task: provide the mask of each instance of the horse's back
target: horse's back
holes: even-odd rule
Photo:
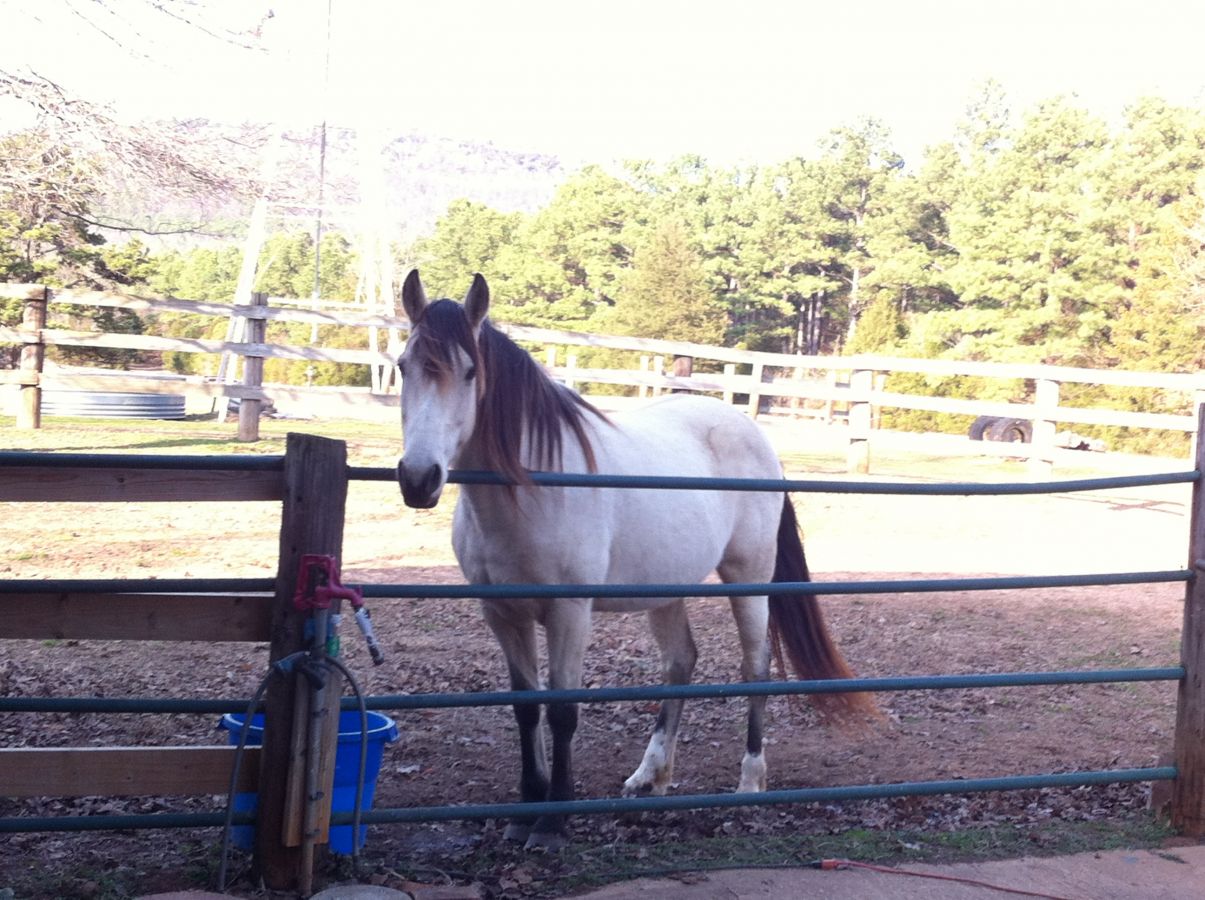
[[[715,398],[693,395],[673,395],[614,417],[616,426],[641,452],[641,474],[662,474],[720,477],[774,478],[781,476],[781,468],[773,448],[760,428],[740,410]]]
[[[609,492],[608,519],[611,542],[609,581],[700,581],[733,554],[756,559],[755,569],[770,568],[782,497],[776,493],[708,490],[625,490]],[[771,445],[759,427],[742,412],[716,399],[675,395],[615,418],[617,435],[600,448],[599,471],[607,473],[709,477],[779,478],[783,472]]]

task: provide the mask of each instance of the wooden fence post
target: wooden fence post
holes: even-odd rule
[[[341,556],[348,481],[346,444],[312,435],[290,433],[287,438],[279,558],[271,635],[270,664],[305,647],[305,614],[292,607],[301,557],[308,553]],[[265,697],[265,724],[259,783],[255,850],[257,872],[270,890],[296,891],[302,879],[302,848],[287,845],[286,834],[292,827],[285,814],[291,784],[298,784],[298,778],[305,761],[294,758],[295,730],[306,727],[305,719],[296,722],[295,707],[298,684],[296,678],[277,678],[272,681]]]
[[[732,384],[736,376],[736,364],[728,363],[723,366],[723,376],[725,387],[723,394],[723,402],[730,405],[734,403],[734,393]]]
[[[39,429],[41,424],[41,401],[42,397],[41,374],[43,370],[45,350],[42,332],[46,325],[49,289],[41,289],[37,294],[26,297],[24,301],[21,329],[23,342],[20,357],[21,383],[16,425],[20,429]]]
[[[1047,379],[1038,379],[1035,385],[1035,400],[1036,414],[1032,424],[1031,443],[1030,469],[1033,474],[1041,476],[1049,476],[1053,470],[1056,433],[1055,411],[1059,403],[1060,386],[1058,382]]]
[[[848,418],[849,432],[848,471],[853,474],[869,474],[870,462],[869,442],[872,423],[871,403],[869,395],[873,387],[873,372],[868,370],[856,370],[851,373],[849,386],[853,394],[849,406]]]
[[[652,396],[657,397],[661,396],[664,392],[664,388],[661,382],[665,373],[665,358],[661,355],[655,355],[652,361],[652,373],[654,376],[655,382],[652,388]]]
[[[751,418],[756,419],[760,409],[760,405],[761,395],[758,386],[762,381],[764,374],[764,363],[757,362],[752,364],[751,383],[747,412]]]
[[[1193,838],[1205,837],[1205,570],[1202,565],[1202,557],[1205,553],[1205,488],[1200,479],[1205,476],[1205,449],[1202,438],[1205,427],[1205,405],[1198,408],[1198,424],[1195,461],[1198,480],[1193,484],[1188,565],[1194,576],[1187,582],[1181,641],[1181,660],[1186,674],[1179,684],[1174,749],[1177,777],[1173,783],[1171,820],[1173,827]]]
[[[566,362],[566,368],[567,370],[564,382],[565,386],[571,390],[576,390],[576,381],[573,377],[572,371],[578,368],[578,356],[574,353],[567,353]]]
[[[238,441],[250,442],[259,441],[259,422],[263,402],[258,398],[243,397],[239,404]],[[263,379],[264,357],[247,355],[244,362],[243,385],[262,390]],[[246,329],[247,343],[260,344],[265,342],[266,320],[262,318],[248,318]],[[254,293],[251,298],[251,306],[263,308],[267,303],[267,295],[263,293]]]
[[[792,371],[791,380],[798,385],[802,385],[805,379],[806,369],[801,366],[795,366]],[[806,403],[802,395],[791,396],[790,403],[790,407],[798,416],[799,410],[806,408]]]

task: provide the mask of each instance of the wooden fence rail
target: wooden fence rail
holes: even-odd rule
[[[791,355],[635,337],[599,335],[513,325],[501,327],[514,339],[550,347],[587,347],[640,352],[644,366],[638,371],[579,367],[572,352],[560,366],[554,348],[547,352],[551,374],[572,386],[588,383],[634,387],[642,397],[673,391],[712,393],[732,403],[741,398],[753,416],[761,410],[764,397],[788,402],[793,410],[832,419],[835,406],[846,406],[845,420],[850,426],[850,469],[864,471],[869,463],[869,443],[881,409],[892,408],[971,416],[1013,417],[1032,423],[1032,443],[1010,445],[1008,455],[1027,457],[1048,467],[1055,456],[1057,425],[1101,425],[1195,433],[1196,414],[1068,407],[1060,403],[1060,385],[1079,383],[1150,389],[1182,396],[1178,408],[1194,411],[1205,399],[1205,373],[1187,374],[1090,369],[1069,367],[866,356],[830,357]],[[331,390],[262,384],[262,360],[285,359],[391,367],[391,354],[364,350],[265,343],[263,336],[267,321],[407,330],[406,319],[368,314],[358,309],[303,309],[268,306],[262,294],[251,304],[234,305],[174,299],[155,299],[100,292],[51,291],[39,285],[0,285],[0,296],[23,300],[26,313],[20,328],[0,328],[0,343],[22,345],[21,368],[0,373],[0,382],[16,385],[20,393],[18,427],[38,428],[42,389],[106,390],[194,394],[247,401],[247,411],[241,414],[240,438],[258,439],[256,407],[265,401],[323,397],[357,405],[396,406],[397,398],[354,388]],[[247,360],[242,384],[217,383],[193,376],[166,380],[131,373],[108,375],[42,371],[46,346],[114,348],[158,352],[233,354]],[[47,304],[121,308],[144,314],[163,312],[241,318],[249,324],[246,341],[229,341],[73,331],[45,328]],[[962,376],[1023,381],[1031,387],[1032,402],[979,401],[886,391],[882,387],[882,375],[899,372],[941,377]],[[701,374],[693,363],[704,360],[723,365],[723,373]],[[969,452],[999,453],[999,449],[982,442],[967,442]],[[765,380],[771,370],[786,370],[791,377]],[[665,359],[675,360],[667,373]]]

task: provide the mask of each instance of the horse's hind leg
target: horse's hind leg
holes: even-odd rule
[[[536,690],[539,686],[538,671],[538,648],[534,619],[507,615],[506,607],[487,600],[483,605],[484,618],[494,633],[505,655],[512,690]],[[521,704],[513,707],[519,733],[521,760],[520,795],[522,802],[541,802],[548,799],[549,781],[543,734],[540,728],[540,706],[536,704]],[[535,817],[516,817],[509,823],[504,836],[506,840],[527,841]]]
[[[640,766],[624,783],[623,793],[629,796],[648,791],[655,795],[664,795],[671,784],[677,738],[684,701],[680,698],[663,700],[654,730]],[[662,658],[663,678],[666,684],[686,684],[690,682],[697,657],[697,651],[690,629],[684,602],[679,600],[668,605],[650,610],[649,617],[652,632],[659,646]]]
[[[765,596],[750,597],[731,597],[731,604],[738,631],[742,652],[741,675],[746,682],[769,680],[770,650],[768,636],[768,602]],[[763,747],[763,728],[766,699],[765,695],[749,697],[746,749],[742,760],[740,780],[737,789],[737,793],[765,791],[767,783],[767,770]]]

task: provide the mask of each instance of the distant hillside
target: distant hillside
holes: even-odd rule
[[[545,205],[567,173],[557,157],[410,133],[392,138],[385,150],[386,213],[395,226],[397,241],[408,242],[429,231],[453,199],[466,198],[505,211],[531,211]],[[131,190],[116,183],[106,190],[104,216],[150,231],[171,231],[181,226],[196,227],[203,233],[142,238],[153,246],[180,247],[212,240],[242,237],[259,188],[196,200]],[[313,228],[319,187],[319,133],[317,127],[306,133],[286,133],[277,172],[271,191],[273,228]],[[341,128],[327,129],[323,202],[325,226],[353,233],[359,228],[361,193],[361,152],[354,132]],[[255,174],[272,131],[265,125],[226,126],[209,121],[162,122],[185,140],[206,144],[215,162]],[[127,234],[113,229],[107,235],[115,241],[124,240]]]

